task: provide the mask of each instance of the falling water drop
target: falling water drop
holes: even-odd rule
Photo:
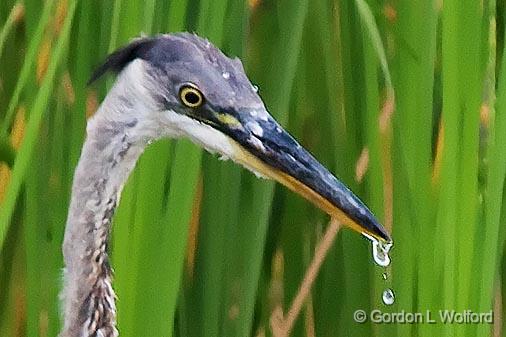
[[[252,87],[255,93],[256,91],[256,94],[259,90],[259,87],[256,85],[252,85]]]
[[[393,241],[386,242],[377,240],[377,239],[366,233],[361,233],[372,242],[372,253],[375,263],[381,267],[385,268],[388,267],[391,261],[390,258],[389,253],[393,245]],[[387,289],[383,291],[382,300],[385,305],[392,305],[395,301],[395,296],[393,291],[391,288],[387,288]],[[381,274],[383,281],[387,281],[389,274],[386,270]]]
[[[388,288],[383,292],[382,297],[382,299],[385,305],[392,305],[395,301],[395,296],[392,289]]]

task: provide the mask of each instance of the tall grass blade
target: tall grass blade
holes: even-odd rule
[[[0,136],[5,136],[11,125],[15,110],[18,106],[19,101],[22,91],[26,85],[36,60],[38,50],[45,29],[49,21],[51,12],[54,8],[55,0],[50,0],[45,3],[39,22],[38,20],[36,31],[29,44],[23,65],[13,94],[9,102],[9,105],[0,125]]]
[[[54,84],[54,80],[59,65],[63,58],[68,46],[70,30],[77,1],[71,1],[69,5],[69,9],[63,25],[62,30],[55,47],[53,57],[50,62],[45,76],[31,110],[30,118],[27,123],[25,134],[23,141],[17,155],[16,161],[13,167],[11,179],[6,194],[4,201],[0,210],[0,247],[2,246],[8,226],[9,225],[19,192],[34,150],[41,121],[46,111],[46,106],[51,94]]]

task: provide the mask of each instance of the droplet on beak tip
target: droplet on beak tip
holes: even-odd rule
[[[373,257],[376,264],[382,267],[386,267],[389,266],[391,261],[389,256],[389,252],[393,245],[393,242],[381,242],[375,238],[365,233],[361,233],[372,242],[372,247]]]
[[[390,264],[391,260],[388,254],[390,249],[393,245],[390,243],[383,243],[376,240],[377,241],[373,241],[373,256],[375,261],[379,266],[386,267]]]

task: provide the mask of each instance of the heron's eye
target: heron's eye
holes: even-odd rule
[[[179,92],[179,95],[181,100],[184,105],[190,108],[197,108],[201,106],[204,102],[204,98],[202,93],[195,86],[186,84],[188,85],[186,85],[182,86]]]

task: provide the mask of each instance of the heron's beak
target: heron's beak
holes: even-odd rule
[[[357,231],[383,242],[390,242],[391,238],[389,234],[360,199],[322,165],[275,121],[265,110],[251,110],[233,114],[239,118],[232,117],[228,114],[223,114],[218,122],[220,130],[234,140],[237,148],[234,160],[250,169],[279,182],[298,194],[302,196],[333,217]]]

